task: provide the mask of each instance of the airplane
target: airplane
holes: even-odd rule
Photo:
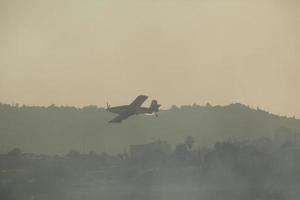
[[[120,123],[124,120],[133,115],[144,114],[150,114],[155,113],[156,118],[158,116],[157,113],[159,110],[160,104],[158,104],[156,100],[152,100],[150,107],[141,107],[141,106],[145,101],[145,100],[149,97],[144,95],[140,95],[136,97],[136,98],[131,104],[127,105],[118,106],[114,107],[110,107],[110,106],[107,102],[107,108],[106,110],[113,113],[119,114],[119,115],[108,122],[113,123]]]

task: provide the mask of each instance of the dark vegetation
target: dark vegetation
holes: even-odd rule
[[[142,145],[130,145],[130,152],[114,155],[91,152],[84,154],[76,150],[71,150],[66,155],[58,156],[51,156],[23,153],[20,149],[16,148],[5,154],[0,155],[0,199],[13,200],[39,199],[43,200],[58,199],[121,199],[176,199],[220,199],[231,200],[240,199],[251,200],[256,199],[273,200],[298,199],[299,195],[300,177],[300,138],[291,138],[284,128],[280,128],[273,139],[264,138],[253,141],[236,141],[229,139],[223,142],[217,142],[212,148],[194,148],[194,138],[190,136],[182,143],[178,144],[172,149],[167,142],[159,141]]]

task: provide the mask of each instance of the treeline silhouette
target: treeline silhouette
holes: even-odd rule
[[[241,140],[248,139],[255,139],[263,136],[272,137],[275,131],[280,127],[288,127],[293,134],[300,134],[300,120],[293,117],[278,116],[270,113],[258,108],[254,109],[244,105],[237,103],[226,106],[212,106],[209,104],[202,106],[198,105],[184,106],[178,107],[173,105],[170,109],[161,111],[158,118],[152,116],[144,115],[134,116],[128,119],[121,124],[111,124],[107,122],[116,115],[107,112],[104,108],[99,108],[95,106],[87,106],[82,108],[78,108],[69,106],[59,106],[53,105],[46,107],[18,105],[0,104],[0,152],[5,152],[17,146],[25,152],[52,154],[64,154],[70,149],[77,149],[85,153],[90,151],[116,153],[126,150],[130,144],[149,143],[158,139],[166,140],[172,145],[179,143],[186,134],[190,135],[194,137],[197,145],[202,146],[213,145],[216,141],[225,140],[230,137]]]
[[[189,136],[172,148],[167,142],[158,140],[148,144],[130,146],[130,151],[114,155],[105,152],[101,153],[92,152],[82,153],[78,150],[70,150],[67,154],[59,156],[23,153],[20,148],[15,148],[8,152],[0,155],[0,199],[11,200],[37,199],[42,200],[63,199],[67,200],[86,199],[115,199],[119,200],[170,199],[212,199],[233,200],[237,199],[250,200],[256,199],[273,200],[295,200],[299,198],[300,170],[300,137],[291,134],[287,128],[281,127],[272,139],[264,138],[240,141],[232,139],[216,143],[212,146],[207,148],[197,148],[194,137]]]

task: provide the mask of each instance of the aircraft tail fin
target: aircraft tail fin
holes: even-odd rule
[[[160,111],[159,110],[159,107],[162,105],[158,104],[157,100],[152,100],[150,107],[151,111],[156,112]]]
[[[106,110],[109,110],[110,108],[110,106],[108,102],[106,103],[107,105]]]

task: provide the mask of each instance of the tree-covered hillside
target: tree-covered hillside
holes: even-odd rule
[[[81,108],[51,106],[47,107],[25,106],[13,106],[5,104],[0,104],[0,152],[6,152],[15,147],[19,147],[25,152],[56,154],[65,153],[71,149],[87,152],[91,151],[100,152],[105,151],[111,153],[122,152],[127,151],[130,144],[135,144],[148,143],[159,139],[168,141],[173,145],[179,142],[188,135],[193,136],[199,145],[204,146],[211,145],[216,142],[230,138],[238,140],[253,139],[263,137],[273,137],[275,131],[280,127],[284,127],[293,134],[300,134],[300,120],[274,115],[259,109],[252,109],[241,104],[233,104],[226,106],[198,106],[198,105],[178,107],[174,106],[170,109],[161,111],[159,117],[144,115],[134,116],[120,124],[112,124],[107,122],[116,115],[107,112],[104,108],[99,108],[95,106],[89,106]]]

